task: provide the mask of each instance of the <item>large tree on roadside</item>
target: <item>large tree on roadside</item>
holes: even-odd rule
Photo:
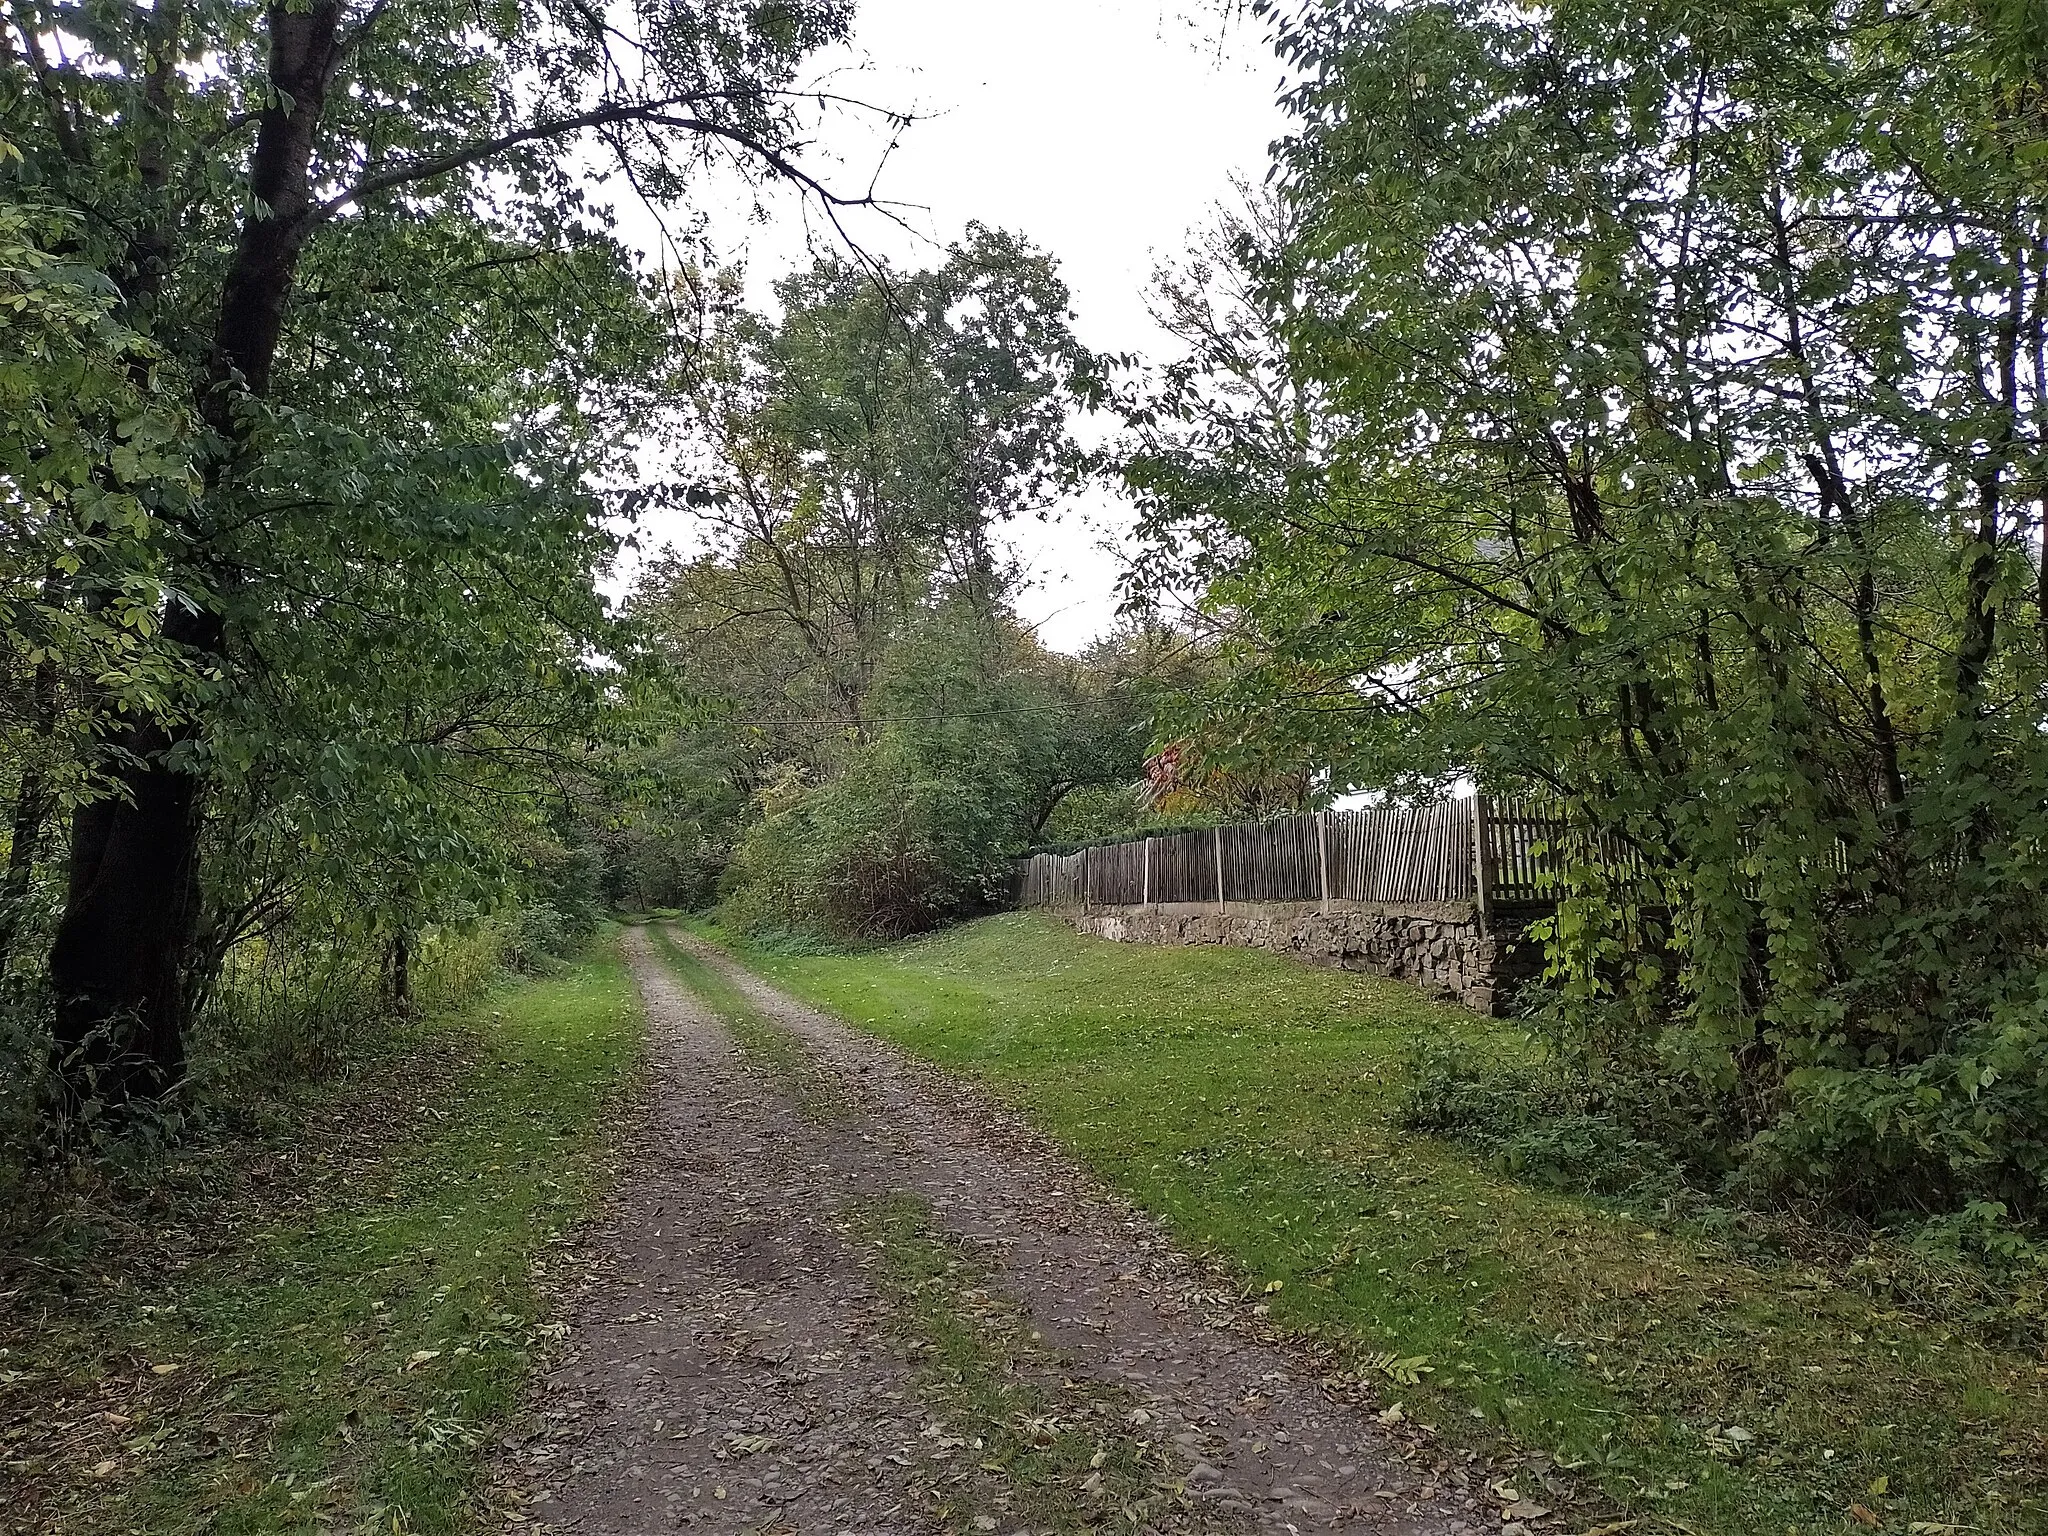
[[[1262,465],[1256,419],[1227,423],[1169,388],[1138,419],[1133,461],[1165,577],[1186,576],[1233,625],[1235,671],[1224,698],[1391,788],[1409,776],[1546,792],[1567,810],[1552,953],[1575,1039],[1599,1059],[1669,1073],[1759,1177],[1883,1208],[1996,1202],[2034,1217],[2048,1207],[2048,1021],[2038,960],[2048,931],[2048,660],[2041,542],[2048,471],[2048,31],[2041,6],[2014,0],[1709,4],[1694,0],[1309,0],[1266,6],[1299,81],[1277,175],[1296,221],[1286,241],[1254,258],[1245,292],[1276,342],[1268,367],[1310,382],[1316,406],[1312,451],[1268,494],[1212,495]],[[1198,370],[1238,377],[1230,352],[1204,340]]]
[[[13,991],[10,960],[39,954],[30,941],[36,862],[61,811],[107,790],[88,750],[90,717],[78,683],[88,677],[101,704],[141,713],[173,708],[182,670],[154,639],[163,597],[160,561],[150,536],[154,512],[178,505],[194,488],[186,412],[177,401],[152,400],[136,381],[157,359],[147,342],[113,318],[119,297],[101,275],[59,257],[54,249],[76,238],[77,219],[52,210],[0,205],[0,528],[0,782],[14,787],[5,825],[7,856],[0,888],[0,981]],[[87,564],[95,574],[91,606],[68,600]]]
[[[793,175],[791,71],[807,52],[844,31],[842,0],[650,4],[628,9],[517,3],[481,11],[381,0],[269,6],[160,0],[156,5],[11,5],[0,130],[14,151],[8,197],[78,212],[70,259],[108,274],[121,321],[151,347],[134,380],[147,396],[185,401],[203,426],[191,445],[200,489],[182,503],[157,502],[150,534],[169,590],[160,633],[189,679],[175,702],[106,709],[98,734],[109,791],[72,816],[68,890],[49,956],[59,1052],[72,1096],[155,1093],[179,1077],[199,941],[202,822],[223,723],[244,704],[267,637],[291,632],[295,608],[346,595],[320,589],[370,568],[397,569],[452,538],[491,568],[491,541],[516,550],[529,524],[590,521],[573,482],[531,495],[541,456],[517,451],[521,425],[543,434],[591,403],[570,389],[543,403],[507,381],[505,432],[444,435],[441,463],[407,458],[411,436],[462,415],[460,376],[418,377],[421,335],[404,335],[405,310],[435,315],[440,296],[521,268],[546,274],[526,326],[547,333],[552,295],[606,288],[621,264],[583,187],[586,167],[600,162],[649,199],[674,198],[692,166],[727,149],[772,172]],[[83,609],[104,600],[89,560],[69,590]],[[573,357],[582,337],[550,336],[553,353]],[[441,594],[460,605],[464,578],[452,575]],[[439,339],[456,356],[469,340],[458,330]]]

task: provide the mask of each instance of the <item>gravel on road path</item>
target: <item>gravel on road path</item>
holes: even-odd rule
[[[1149,1218],[1112,1196],[988,1095],[788,997],[688,935],[675,936],[801,1046],[802,1080],[743,1046],[633,928],[624,942],[647,1007],[651,1079],[644,1112],[625,1132],[619,1187],[606,1218],[578,1241],[568,1335],[536,1395],[528,1424],[498,1454],[491,1495],[507,1528],[609,1536],[693,1530],[740,1533],[1143,1531],[1344,1532],[1450,1536],[1505,1529],[1482,1463],[1463,1463],[1324,1384],[1302,1352],[1260,1336],[1238,1291],[1178,1251]],[[963,1291],[978,1317],[1014,1310],[1029,1357],[1003,1359],[1002,1378],[1041,1381],[1056,1409],[1024,1426],[975,1425],[929,1347],[901,1327],[901,1286],[872,1237],[875,1202],[911,1197],[927,1212],[932,1232],[971,1261]],[[1078,1425],[1101,1447],[1088,1465],[1146,1469],[1146,1497],[1122,1499],[1098,1478],[1059,1479],[1060,1488],[1014,1486],[1009,1468],[984,1456],[983,1433],[1055,1436]]]

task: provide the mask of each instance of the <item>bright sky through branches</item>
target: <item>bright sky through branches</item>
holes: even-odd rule
[[[1097,350],[1163,355],[1171,344],[1146,315],[1144,291],[1157,260],[1178,252],[1236,173],[1263,174],[1267,145],[1283,128],[1276,100],[1281,68],[1248,26],[1229,30],[1194,5],[1149,0],[1036,0],[1031,4],[962,4],[939,0],[861,0],[853,47],[822,64],[829,86],[848,95],[921,114],[889,157],[876,187],[909,229],[872,212],[854,215],[848,230],[863,246],[904,265],[933,265],[971,219],[1016,230],[1056,256],[1073,291],[1080,337]],[[1116,501],[1096,495],[1063,510],[1058,522],[1019,529],[1018,544],[1036,578],[1022,605],[1050,645],[1072,650],[1109,624],[1116,560],[1098,546],[1124,523]],[[769,281],[806,259],[806,240],[832,237],[788,195],[773,199],[768,222],[749,220],[742,197],[712,216],[710,239],[723,256],[745,258],[752,291],[765,298]],[[828,119],[808,163],[840,190],[860,191],[884,146],[871,123],[849,113]],[[689,537],[679,519],[643,530],[653,543]]]

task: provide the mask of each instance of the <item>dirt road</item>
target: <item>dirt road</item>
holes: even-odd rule
[[[625,942],[649,1012],[653,1083],[644,1123],[632,1128],[613,1212],[582,1244],[586,1270],[563,1351],[539,1393],[531,1427],[500,1454],[494,1493],[509,1528],[595,1533],[1028,1531],[1081,1530],[1364,1532],[1435,1536],[1503,1528],[1480,1471],[1380,1425],[1370,1407],[1335,1400],[1287,1348],[1255,1339],[1244,1302],[982,1094],[796,1003],[699,945],[697,959],[722,970],[777,1032],[775,1050],[739,1038],[672,974],[642,929]]]

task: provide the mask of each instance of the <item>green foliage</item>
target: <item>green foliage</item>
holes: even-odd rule
[[[77,260],[78,219],[27,202],[0,199],[0,490],[8,505],[0,526],[0,787],[13,790],[0,836],[7,843],[6,874],[0,882],[0,982],[37,956],[53,893],[37,868],[45,833],[56,814],[108,792],[107,778],[91,749],[91,712],[78,684],[90,678],[93,697],[106,708],[175,716],[190,704],[191,669],[159,639],[165,584],[161,519],[185,506],[196,489],[189,418],[148,388],[162,351],[122,321],[118,294],[104,275]],[[0,176],[12,149],[0,135]]]
[[[505,961],[514,969],[530,975],[550,975],[559,973],[566,958],[576,952],[588,939],[592,925],[545,902],[535,902],[521,906],[511,919],[505,942]]]
[[[1142,789],[1134,783],[1085,787],[1065,795],[1046,822],[1039,844],[1047,848],[1076,848],[1114,841],[1147,828],[1148,822]]]
[[[43,1115],[50,1089],[47,1005],[40,990],[23,986],[0,998],[0,1188],[24,1213],[44,1209],[65,1178],[62,1158],[77,1158],[83,1170],[125,1168],[142,1179],[186,1139],[212,1140],[255,1131],[278,1102],[348,1073],[412,1035],[418,1021],[465,1008],[511,970],[553,975],[589,943],[595,919],[538,903],[432,926],[408,936],[404,994],[397,992],[392,936],[368,923],[279,922],[231,949],[194,1022],[189,1075],[179,1091],[147,1115],[113,1124],[91,1116],[74,1124],[52,1124]]]
[[[873,941],[924,931],[953,917],[994,903],[1006,876],[999,828],[990,825],[995,811],[980,783],[938,771],[901,738],[888,737],[855,757],[837,777],[780,811],[772,810],[741,842],[729,874],[729,917],[741,926],[818,927],[837,938]]]
[[[56,2],[13,17],[0,71],[0,646],[0,784],[9,861],[0,895],[0,970],[31,990],[48,967],[60,1033],[112,1023],[175,1077],[188,1035],[239,944],[272,945],[282,926],[338,933],[332,966],[530,894],[555,898],[566,800],[590,792],[645,682],[594,583],[619,546],[619,486],[689,355],[668,288],[613,236],[610,202],[592,195],[593,150],[643,198],[674,200],[706,160],[737,156],[749,173],[784,164],[801,105],[787,90],[804,57],[846,31],[842,0],[689,4],[647,16],[629,39],[594,12],[529,4],[458,15],[415,6],[206,7]],[[64,878],[65,830],[86,878]]]
[[[409,997],[402,1002],[393,996],[388,944],[373,933],[283,927],[238,946],[200,1016],[195,1034],[190,1098],[200,1113],[242,1121],[237,1102],[293,1090],[298,1084],[327,1080],[404,1033],[410,1017],[436,1015],[465,1006],[498,979],[509,956],[508,923],[500,918],[435,928],[416,936],[409,960]]]
[[[1404,1127],[1460,1140],[1490,1152],[1502,1171],[1529,1182],[1596,1194],[1631,1194],[1643,1199],[1669,1195],[1679,1176],[1664,1145],[1638,1136],[1626,1118],[1587,1082],[1552,1061],[1503,1063],[1455,1044],[1432,1042],[1410,1059],[1400,1113]]]
[[[705,547],[655,563],[633,598],[633,618],[694,703],[693,718],[640,758],[644,803],[610,839],[614,890],[697,905],[716,879],[726,919],[755,932],[806,932],[857,943],[924,930],[1001,900],[1009,856],[1035,838],[1074,790],[1138,781],[1149,736],[1140,646],[1119,637],[1076,660],[1047,653],[1011,611],[1020,575],[999,541],[1004,522],[1047,510],[1080,461],[1067,435],[1068,383],[1092,364],[1071,333],[1067,292],[1052,261],[1012,235],[976,226],[933,270],[876,274],[829,259],[781,284],[782,315],[774,323],[734,308],[726,284],[714,284],[704,377],[694,392],[684,458],[703,472],[689,499]]]
[[[985,621],[964,603],[929,612],[903,633],[878,666],[869,698],[878,721],[865,738],[846,745],[821,783],[791,782],[762,796],[764,815],[741,839],[726,877],[725,913],[747,930],[809,928],[841,940],[870,942],[919,932],[1003,904],[1011,877],[1011,861],[1074,787],[1096,777],[1135,776],[1141,761],[1143,717],[1114,675],[1045,654],[1009,620]]]
[[[2041,246],[2048,231],[2039,31],[2016,7],[1575,3],[1505,10],[1480,0],[1263,6],[1299,82],[1275,175],[1283,195],[1235,219],[1214,262],[1173,279],[1167,309],[1194,352],[1129,399],[1128,478],[1146,505],[1145,585],[1198,590],[1229,635],[1230,667],[1185,707],[1217,760],[1307,754],[1342,782],[1406,791],[1462,779],[1553,799],[1570,823],[1553,850],[1559,911],[1544,926],[1554,984],[1590,1071],[1622,1058],[1701,1108],[1757,1193],[1881,1214],[1999,1204],[2023,1224],[2048,1213],[2048,757],[2039,727],[2048,680],[2037,492],[2045,473]]]

